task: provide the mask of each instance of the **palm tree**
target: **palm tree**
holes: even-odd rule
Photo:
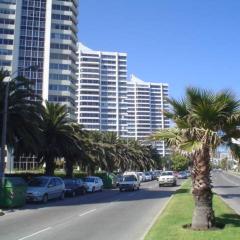
[[[36,152],[37,148],[39,144],[38,137],[39,133],[37,123],[37,109],[39,108],[40,102],[40,97],[36,96],[32,88],[32,82],[28,80],[23,77],[17,77],[9,82],[8,106],[7,113],[8,117],[7,124],[7,134],[6,141],[8,148],[14,149],[15,152],[22,153]],[[2,70],[0,70],[0,130],[0,134],[2,134],[3,108],[5,93],[6,84],[4,82],[5,77],[10,75],[9,73]],[[39,101],[35,101],[37,98]]]
[[[46,164],[45,175],[53,175],[55,167],[55,160],[58,158],[62,158],[71,155],[71,150],[74,148],[78,148],[78,137],[76,133],[76,123],[71,120],[67,117],[66,107],[62,105],[46,102],[44,107],[41,108],[40,113],[39,127],[41,131],[42,139],[42,143],[40,149],[38,153],[38,157],[42,159]]]
[[[191,157],[193,164],[192,182],[193,188],[192,192],[195,202],[195,207],[192,220],[192,228],[200,230],[205,229],[209,229],[215,225],[215,218],[212,203],[212,189],[210,175],[210,154],[221,144],[227,144],[233,151],[239,157],[239,151],[234,151],[240,148],[232,142],[232,138],[240,138],[240,132],[238,128],[240,117],[239,111],[240,107],[239,102],[231,92],[227,91],[216,93],[207,90],[203,90],[195,88],[188,88],[186,91],[186,97],[181,100],[170,99],[169,101],[173,109],[165,115],[175,122],[175,127],[170,129],[161,130],[152,137],[156,140],[166,140],[168,144],[174,148],[174,150],[184,155]]]

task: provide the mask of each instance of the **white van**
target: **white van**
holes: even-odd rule
[[[137,181],[140,187],[141,178],[139,173],[134,171],[127,171],[123,173],[123,176],[130,175],[134,175],[137,179]]]

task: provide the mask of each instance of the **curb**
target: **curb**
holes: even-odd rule
[[[144,234],[143,235],[140,239],[140,240],[144,240],[146,236],[157,220],[163,212],[167,206],[169,202],[170,202],[174,195],[173,193],[167,201],[166,201],[161,209],[156,215],[151,222],[151,223]]]
[[[221,194],[218,193],[213,190],[213,193],[217,195],[219,197],[220,197],[221,200],[234,212],[238,215],[240,216],[240,211],[234,209],[227,201],[227,200],[222,197]]]
[[[139,240],[144,240],[146,236],[157,220],[163,212],[169,203],[175,195],[176,191],[179,191],[177,190],[181,189],[182,185],[189,179],[187,179],[183,181],[182,182],[181,184],[170,197],[164,204],[163,206],[153,219],[150,224],[149,226],[143,235]]]

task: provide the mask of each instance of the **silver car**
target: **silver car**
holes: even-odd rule
[[[64,199],[65,191],[65,185],[62,179],[58,177],[54,177],[43,176],[39,177],[36,177],[31,180],[28,185],[27,194],[27,201],[33,201],[37,202],[41,201],[46,204],[49,199],[56,199],[54,198]]]

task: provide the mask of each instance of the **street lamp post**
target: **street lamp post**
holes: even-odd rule
[[[5,155],[6,138],[7,132],[7,124],[8,106],[9,87],[10,82],[15,74],[20,70],[18,69],[9,76],[5,76],[9,78],[8,79],[6,83],[5,94],[4,98],[3,117],[2,132],[1,141],[1,145],[0,164],[0,188],[3,186],[4,182],[4,181]],[[19,69],[22,70],[34,70],[39,68],[36,66],[30,66],[28,67]]]
[[[1,145],[1,153],[0,170],[0,176],[1,182],[0,184],[3,185],[4,183],[4,168],[5,160],[4,162],[5,156],[5,150],[6,140],[7,122],[7,118],[8,102],[9,86],[9,82],[11,81],[7,81],[7,82],[5,90],[4,104],[3,111],[3,123],[2,128]]]

